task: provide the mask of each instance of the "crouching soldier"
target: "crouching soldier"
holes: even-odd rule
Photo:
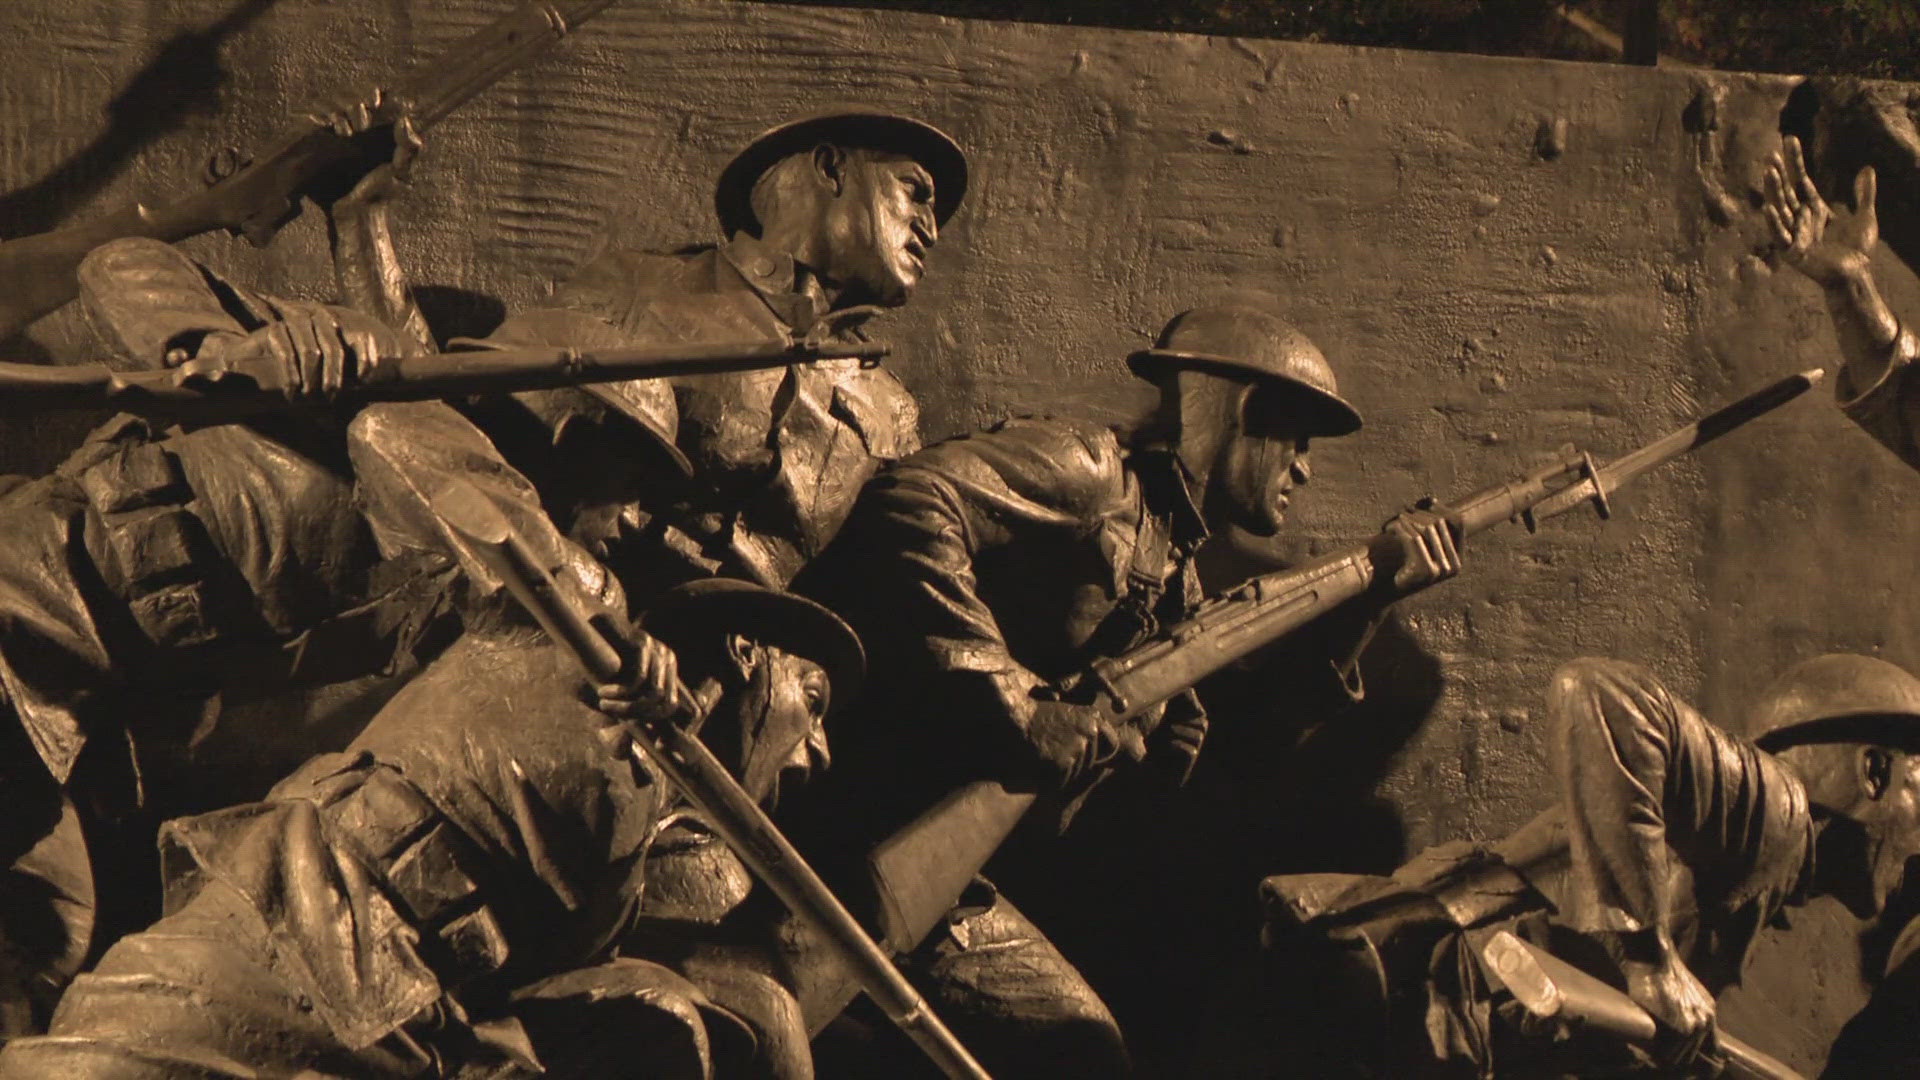
[[[1576,660],[1556,674],[1547,700],[1561,804],[1497,845],[1453,844],[1427,851],[1388,878],[1319,874],[1269,878],[1263,885],[1278,992],[1313,1018],[1289,1027],[1320,1042],[1280,1048],[1289,1057],[1316,1050],[1328,1075],[1510,1077],[1684,1074],[1738,1057],[1752,1075],[1792,1075],[1714,1027],[1715,995],[1736,982],[1754,937],[1788,908],[1829,895],[1863,919],[1886,910],[1920,844],[1920,681],[1890,663],[1863,656],[1830,654],[1794,666],[1763,696],[1747,719],[1752,742],[1717,728],[1635,665],[1609,660]],[[1538,956],[1524,942],[1569,963],[1606,984],[1591,997],[1616,1019],[1637,1010],[1653,1019],[1640,1040],[1599,1033],[1601,1015],[1547,1015],[1507,960]]]
[[[873,650],[874,690],[835,736],[841,763],[826,826],[845,829],[850,817],[833,806],[860,805],[867,834],[816,849],[861,851],[950,792],[983,779],[1001,779],[1014,791],[1060,793],[1064,812],[1110,767],[1123,737],[1096,706],[1051,699],[1047,692],[1100,657],[1112,656],[1189,616],[1202,595],[1192,559],[1204,541],[1235,526],[1265,537],[1278,531],[1295,488],[1309,478],[1308,443],[1358,429],[1359,414],[1338,395],[1332,369],[1313,343],[1262,306],[1222,305],[1182,313],[1130,365],[1161,389],[1159,411],[1130,436],[1083,420],[1020,419],[913,454],[870,484],[838,539],[799,582],[853,622]],[[1129,1055],[1109,1010],[1076,969],[1005,896],[980,882],[905,966],[922,979],[937,1007],[995,1074],[1029,1076],[1060,1067],[1079,1075],[1122,1076]],[[1395,519],[1382,544],[1383,577],[1407,592],[1458,572],[1456,541],[1443,515],[1421,511]],[[1190,693],[1170,703],[1145,752],[1183,776],[1205,731],[1205,716]]]
[[[651,846],[686,816],[673,791],[628,753],[626,728],[608,714],[667,707],[677,679],[708,708],[701,736],[754,797],[765,800],[824,760],[823,720],[832,700],[858,683],[864,663],[858,641],[841,620],[808,600],[718,578],[668,592],[647,614],[633,691],[603,688],[596,700],[568,653],[518,625],[469,632],[388,703],[346,752],[320,756],[276,787],[265,801],[169,823],[163,836],[170,866],[169,914],[149,930],[122,940],[64,996],[48,1035],[13,1041],[0,1056],[5,1076],[257,1076],[312,1072],[369,1077],[545,1074],[583,1076],[812,1075],[799,1010],[771,979],[751,971],[684,975],[657,961],[674,953],[617,956],[647,889]]]

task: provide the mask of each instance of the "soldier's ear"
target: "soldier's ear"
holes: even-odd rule
[[[813,152],[813,162],[816,179],[829,189],[834,196],[838,196],[843,189],[846,160],[847,156],[845,150],[832,144],[823,143],[816,146]]]
[[[1860,789],[1870,800],[1877,801],[1885,796],[1892,784],[1896,756],[1893,751],[1877,746],[1863,746],[1856,759]]]
[[[761,650],[756,641],[737,633],[728,633],[725,638],[724,650],[732,682],[738,684],[746,682],[761,662]]]

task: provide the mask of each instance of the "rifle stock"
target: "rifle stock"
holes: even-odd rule
[[[256,245],[266,245],[298,212],[300,198],[335,171],[380,151],[391,154],[390,126],[350,138],[304,121],[273,143],[269,151],[217,178],[207,189],[161,205],[136,204],[80,225],[4,241],[0,253],[0,339],[8,338],[77,296],[76,271],[88,252],[110,240],[140,237],[172,243],[221,228],[243,236]],[[552,46],[578,24],[611,4],[615,0],[533,0],[478,31],[417,72],[399,91],[399,101],[422,132],[505,74]]]

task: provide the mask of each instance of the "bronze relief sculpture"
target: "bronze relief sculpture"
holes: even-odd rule
[[[1554,246],[1529,240],[1522,284],[1503,214],[1556,230],[1613,169],[1566,118],[1524,117],[1526,168],[1478,173],[1445,121],[1371,128],[1366,94],[1318,99],[1258,42],[1114,42],[1076,30],[1059,78],[1043,30],[672,1],[669,12],[592,22],[619,43],[685,15],[660,65],[753,59],[774,92],[712,102],[734,132],[798,116],[728,148],[711,193],[594,187],[606,148],[577,141],[564,162],[609,210],[550,295],[513,294],[493,324],[452,325],[427,303],[448,261],[393,226],[402,208],[550,161],[463,162],[453,107],[611,4],[527,4],[403,85],[343,97],[258,162],[227,161],[207,199],[0,244],[0,278],[35,260],[47,277],[0,306],[17,323],[73,292],[121,373],[0,369],[26,400],[128,407],[55,470],[0,489],[0,643],[8,877],[0,885],[0,1076],[552,1076],[1167,1075],[1171,1040],[1204,1062],[1207,1032],[1135,1037],[1143,1007],[1190,1019],[1219,987],[1280,1016],[1247,1075],[1798,1075],[1720,994],[1822,896],[1864,920],[1898,923],[1917,841],[1911,733],[1920,687],[1899,665],[1848,651],[1794,666],[1758,704],[1729,707],[1661,661],[1573,660],[1613,628],[1580,625],[1629,579],[1730,620],[1697,581],[1645,580],[1554,537],[1518,556],[1475,541],[1475,573],[1441,590],[1481,531],[1591,504],[1606,517],[1626,483],[1791,401],[1819,375],[1789,376],[1604,464],[1573,448],[1507,461],[1508,424],[1561,437],[1621,422],[1620,399],[1690,414],[1746,368],[1683,380],[1598,360],[1576,371],[1509,363],[1477,297],[1530,324],[1593,308],[1664,327],[1702,317],[1705,265],[1631,266],[1679,316],[1603,291]],[[1178,838],[1233,851],[1244,926],[1231,966],[1273,976],[1251,993],[1222,960],[1206,987],[1113,978],[1132,951],[1167,971],[1195,916],[1167,911],[1164,940],[1109,932],[1166,881],[1076,909],[1003,869],[1009,850],[1150,880],[1162,823],[1112,845],[1112,821],[1190,822],[1227,807],[1261,807],[1276,829],[1339,836],[1356,804],[1291,806],[1216,761],[1271,728],[1273,756],[1312,770],[1341,703],[1404,693],[1426,663],[1441,674],[1401,728],[1349,736],[1445,776],[1462,815],[1407,816],[1395,843],[1486,835],[1483,796],[1536,774],[1547,813],[1504,838],[1296,862],[1225,831]],[[1822,285],[1838,336],[1843,413],[1913,464],[1902,285],[1875,282],[1875,173],[1854,182],[1854,214],[1836,222],[1792,138],[1767,165],[1751,216],[1725,190],[1757,137],[1743,128],[1696,165],[1718,229],[1764,231],[1770,252]],[[174,242],[221,224],[310,256],[321,237],[279,234],[302,197],[320,208],[335,295]],[[533,146],[542,123],[642,130],[627,73],[579,95],[533,80],[497,91]],[[1327,244],[1365,206],[1413,238],[1455,193],[1466,222],[1416,274]],[[1556,668],[1540,724],[1489,722],[1552,752],[1490,766],[1460,708],[1500,700],[1505,681]],[[1913,933],[1831,1061],[1901,1062]],[[1767,439],[1747,432],[1655,489],[1712,503]],[[1380,326],[1440,307],[1453,342],[1382,359]],[[1519,478],[1378,518],[1439,478],[1487,467]],[[649,150],[720,151],[700,106]],[[1649,522],[1624,521],[1605,544],[1665,557],[1677,546]],[[1154,400],[1129,414],[1112,348],[1073,351],[1104,333]],[[1353,190],[1272,197],[1325,160]],[[1519,611],[1529,649],[1507,653],[1475,627]],[[1370,90],[1412,114],[1407,80],[1383,60]],[[1253,708],[1219,690],[1221,676],[1271,679]],[[1193,116],[1284,116],[1251,135]],[[852,1002],[864,989],[927,1059]],[[605,76],[600,52],[541,80]],[[1803,408],[1761,428],[1788,440],[1812,422]],[[1576,599],[1529,609],[1543,574]],[[461,499],[513,539],[478,540]],[[1267,925],[1257,948],[1250,902],[1259,877]],[[1002,327],[1032,347],[986,356]],[[520,221],[549,189],[510,192]]]

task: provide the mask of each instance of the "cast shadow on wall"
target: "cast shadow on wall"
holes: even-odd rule
[[[1366,698],[1351,705],[1327,672],[1329,642],[1303,634],[1216,676],[1201,687],[1212,722],[1200,765],[1184,790],[1138,773],[1116,775],[1094,794],[1064,837],[1028,832],[1009,844],[987,869],[995,882],[1078,965],[1115,1013],[1143,1077],[1227,1077],[1264,1075],[1273,1068],[1271,1034],[1261,1028],[1258,882],[1268,875],[1306,870],[1388,873],[1405,859],[1406,830],[1397,808],[1373,793],[1395,756],[1429,718],[1441,695],[1443,666],[1390,614],[1361,659]],[[918,1053],[863,1001],[815,1048],[821,1076],[933,1077]],[[1076,1076],[1072,1061],[1060,1061],[1059,1076]]]
[[[276,0],[245,0],[202,29],[182,30],[162,44],[149,61],[127,81],[106,105],[107,123],[94,138],[35,181],[0,196],[0,227],[9,238],[51,230],[123,173],[142,151],[196,117],[214,116],[222,110],[221,91],[231,77],[220,56],[226,41],[255,22]]]

